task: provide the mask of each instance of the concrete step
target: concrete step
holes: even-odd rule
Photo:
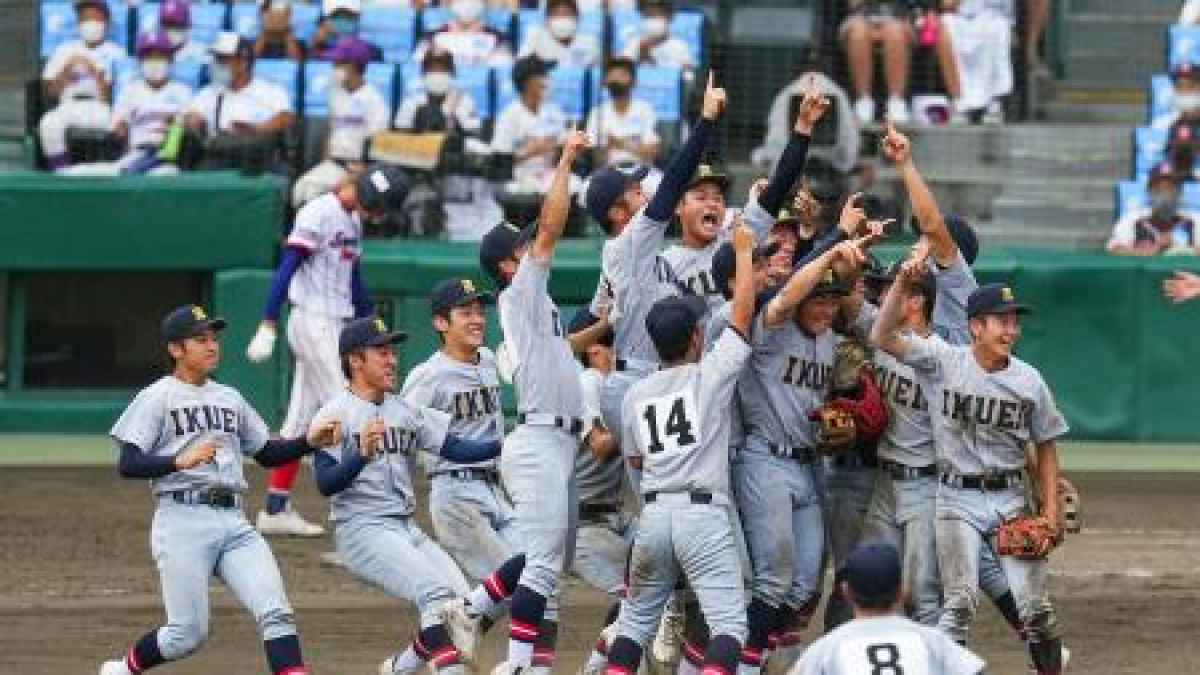
[[[1178,16],[1181,4],[1180,0],[1071,0],[1069,12],[1074,13],[1099,13],[1113,15],[1138,15],[1144,13],[1162,14],[1169,16],[1172,23]]]
[[[1164,57],[1161,48],[1152,53],[1111,51],[1102,47],[1079,47],[1073,46],[1068,49],[1065,59],[1065,79],[1075,85],[1102,88],[1117,86],[1124,87],[1147,86],[1152,75],[1164,70]]]
[[[1102,250],[1109,237],[1109,232],[1084,232],[1034,227],[1015,222],[992,221],[979,223],[976,228],[984,248],[1015,247],[1056,248],[1067,250]]]
[[[1136,126],[1146,123],[1147,109],[1144,104],[1083,103],[1056,101],[1043,102],[1035,117],[1039,121],[1068,124],[1076,123],[1091,124],[1113,124],[1131,126]]]
[[[1070,231],[1083,234],[1094,233],[1107,233],[1113,224],[1114,210],[1111,198],[1107,204],[1095,203],[1069,203],[1065,201],[1054,202],[1029,199],[1020,196],[1004,194],[994,202],[992,211],[993,221],[1023,223],[1033,227],[1040,226],[1058,231]]]
[[[998,127],[952,127],[938,130],[934,133],[914,132],[914,156],[919,165],[937,172],[942,166],[954,171],[984,168],[1006,171],[1011,175],[1029,175],[1036,179],[1052,179],[1064,176],[1114,178],[1127,172],[1131,159],[1132,145],[1129,127],[1114,125],[1051,125],[1026,124]]]
[[[1167,27],[1177,19],[1179,11],[1169,12],[1142,11],[1139,3],[1130,2],[1130,6],[1138,5],[1136,13],[1071,13],[1066,18],[1065,29],[1073,44],[1094,47],[1099,46],[1119,53],[1145,53],[1154,52],[1161,57],[1166,43]]]

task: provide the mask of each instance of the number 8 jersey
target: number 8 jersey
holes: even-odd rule
[[[971,652],[952,641],[949,636],[935,629],[920,625],[904,617],[891,615],[853,620],[843,625],[811,645],[793,672],[800,675],[975,675],[984,672],[985,662]]]
[[[732,418],[731,403],[737,380],[751,353],[751,346],[733,327],[727,327],[700,362],[663,369],[637,382],[626,394],[623,405],[621,446],[629,456],[640,456],[642,460],[641,492],[708,492],[729,496],[729,444]]]

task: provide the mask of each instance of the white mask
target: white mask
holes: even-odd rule
[[[665,18],[655,16],[642,18],[641,27],[643,34],[648,37],[657,38],[666,35],[668,28],[668,24]]]
[[[80,36],[85,43],[90,44],[97,44],[104,40],[107,28],[106,23],[102,21],[91,20],[80,23],[78,28]]]
[[[549,19],[547,23],[548,30],[553,37],[560,40],[565,40],[574,36],[577,30],[577,21],[575,17],[569,16],[557,16]]]
[[[450,90],[452,83],[452,76],[448,73],[435,71],[424,74],[424,82],[427,92],[436,96],[443,96]]]
[[[1183,111],[1194,111],[1200,108],[1200,91],[1193,93],[1176,93],[1174,99],[1176,108]]]
[[[164,82],[169,77],[170,65],[166,59],[160,58],[151,58],[141,61],[141,72],[144,79],[149,82],[154,83]]]
[[[186,29],[176,28],[170,28],[165,31],[172,47],[178,48],[186,42],[188,36],[188,32]]]
[[[232,81],[232,73],[228,65],[214,62],[209,67],[210,78],[213,84],[224,87],[228,87]]]
[[[479,19],[482,15],[484,11],[484,4],[482,0],[455,0],[451,6],[451,10],[457,19],[464,22],[473,22]]]

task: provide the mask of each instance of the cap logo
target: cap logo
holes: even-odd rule
[[[194,320],[198,321],[202,321],[207,320],[207,316],[205,312],[201,307],[197,306],[192,306],[191,311]]]
[[[476,291],[475,287],[472,281],[468,279],[463,279],[460,283],[462,290],[466,293],[475,293]]]
[[[703,177],[712,175],[714,172],[712,166],[707,164],[701,164],[698,169],[698,176]]]
[[[835,283],[835,278],[834,274],[831,270],[827,270],[824,277],[823,282],[827,284],[831,284]]]
[[[375,329],[380,333],[386,333],[387,329],[386,325],[381,318],[376,318],[374,321]]]
[[[390,183],[384,174],[381,170],[374,170],[370,176],[370,180],[378,192],[385,193],[390,189]]]
[[[1009,287],[1003,287],[1001,290],[1001,295],[1002,301],[1007,302],[1014,302],[1014,295],[1012,291]]]

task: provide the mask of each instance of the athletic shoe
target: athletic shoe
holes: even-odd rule
[[[124,660],[111,660],[103,663],[100,668],[99,675],[132,675]]]
[[[1060,673],[1065,673],[1068,669],[1071,658],[1071,651],[1064,645],[1061,646],[1061,668]],[[1029,669],[1029,673],[1032,675],[1037,675],[1037,668],[1030,662]]]
[[[324,534],[325,530],[322,526],[306,521],[299,513],[289,508],[277,514],[269,514],[264,511],[259,512],[257,518],[257,529],[264,535],[269,535],[304,537],[318,537]]]
[[[902,98],[894,97],[888,99],[887,106],[887,119],[895,124],[901,125],[908,124],[911,119],[911,115],[908,103]]]
[[[875,114],[875,101],[869,97],[864,97],[857,100],[853,106],[855,114],[861,125],[868,125],[874,122]]]
[[[661,664],[673,664],[679,661],[682,651],[682,631],[684,620],[684,616],[678,600],[667,603],[651,648],[651,653],[655,661]]]
[[[441,615],[449,633],[452,641],[458,650],[463,663],[471,665],[475,664],[479,641],[480,630],[479,619],[470,617],[463,598],[457,598],[442,606]]]

